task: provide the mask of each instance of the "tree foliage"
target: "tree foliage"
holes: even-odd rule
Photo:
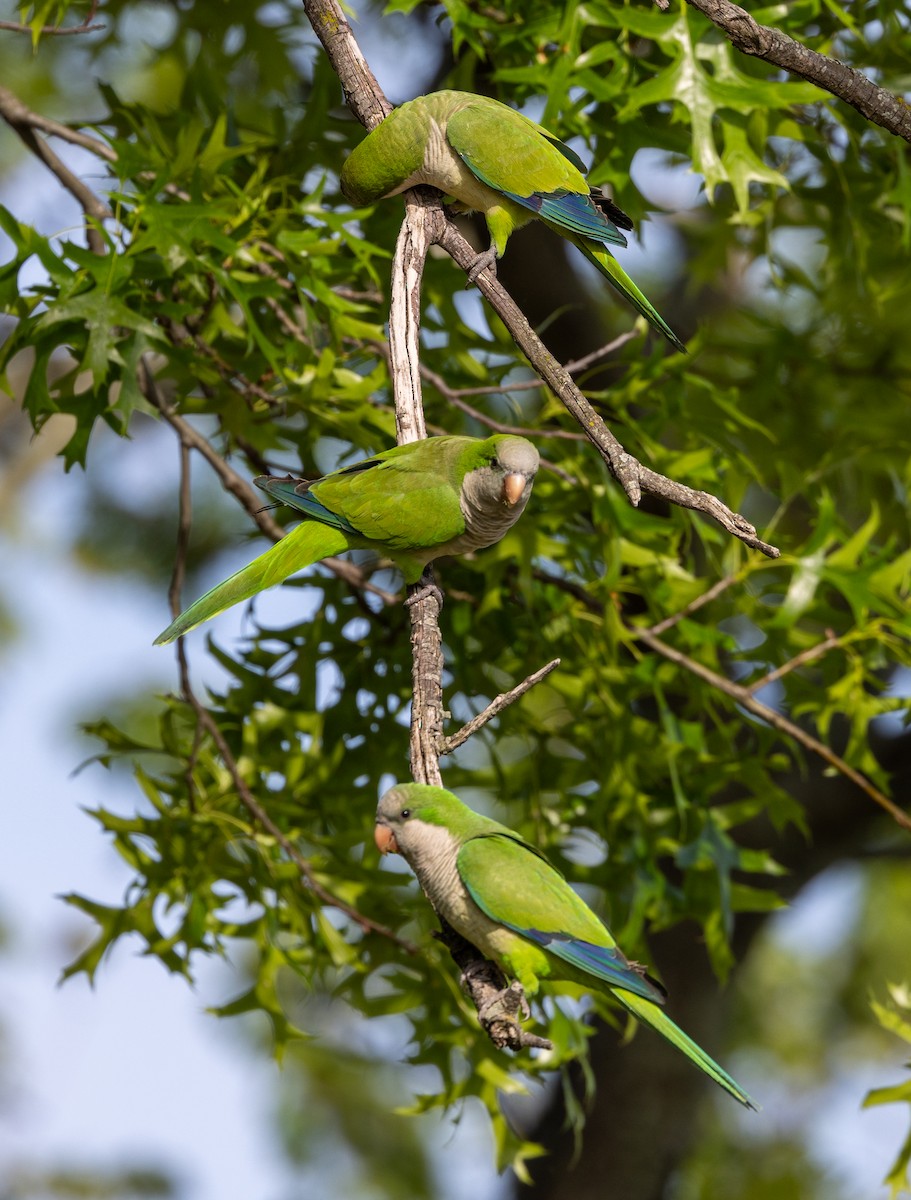
[[[539,843],[606,918],[628,955],[650,960],[645,937],[693,921],[720,980],[732,971],[737,916],[769,913],[782,903],[779,837],[810,826],[792,780],[817,768],[813,753],[718,683],[734,684],[830,749],[820,795],[847,765],[899,808],[908,801],[886,716],[908,708],[909,442],[911,189],[907,146],[818,88],[739,55],[709,22],[684,3],[475,3],[394,1],[384,11],[406,45],[441,65],[434,78],[397,78],[395,100],[438,85],[489,92],[530,112],[593,161],[592,184],[606,186],[643,229],[648,294],[691,343],[688,356],[673,356],[642,332],[577,375],[581,388],[628,448],[656,471],[726,499],[783,551],[775,561],[748,550],[707,519],[653,502],[633,509],[557,398],[533,380],[506,327],[482,307],[448,257],[431,257],[424,280],[422,346],[427,420],[435,431],[484,435],[493,422],[530,430],[546,461],[526,516],[497,547],[439,565],[450,730],[552,657],[562,665],[446,761],[445,784]],[[151,415],[198,434],[199,470],[319,472],[390,446],[395,436],[385,341],[391,255],[402,213],[397,200],[353,213],[338,193],[338,167],[363,131],[344,108],[337,76],[293,3],[244,12],[204,1],[147,8],[114,0],[100,14],[104,29],[77,39],[35,36],[35,58],[8,78],[31,109],[55,91],[65,102],[46,115],[74,122],[93,161],[82,182],[110,208],[109,219],[90,218],[101,254],[76,231],[41,234],[25,208],[0,212],[10,250],[0,270],[0,302],[9,318],[0,367],[28,371],[21,401],[37,428],[60,412],[75,419],[64,461],[89,469],[98,425],[141,439]],[[160,700],[154,723],[91,722],[101,762],[134,764],[136,812],[93,814],[135,876],[121,905],[68,897],[97,923],[97,937],[66,971],[94,974],[111,944],[130,934],[170,971],[191,978],[200,955],[243,953],[248,977],[221,1014],[266,1013],[277,1053],[308,1029],[311,990],[384,1029],[421,1087],[406,1105],[416,1112],[478,1098],[491,1114],[499,1163],[522,1171],[540,1147],[505,1120],[501,1098],[585,1055],[592,1028],[569,999],[545,1005],[552,1053],[519,1060],[494,1049],[478,1026],[410,874],[379,867],[370,836],[378,788],[406,775],[411,663],[406,610],[382,595],[397,585],[381,564],[361,562],[370,592],[317,567],[295,585],[301,615],[284,625],[252,618],[230,644],[194,635],[188,657],[212,655],[224,673],[207,697],[208,726],[184,690]],[[765,15],[817,51],[871,70],[897,90],[911,65],[904,4],[802,1]],[[555,308],[595,315],[603,344],[630,328],[631,317],[567,257],[549,282]],[[532,229],[514,238],[505,265],[520,300],[549,235]],[[383,1071],[382,1054],[352,1055],[349,1017],[323,1035],[350,1078]],[[32,28],[83,15],[43,4],[21,15]],[[307,868],[251,812],[243,791],[254,795]],[[689,169],[704,190],[684,206],[669,198]],[[300,1051],[314,1080],[326,1076],[326,1055],[305,1041]],[[0,63],[21,52],[22,36],[8,33]],[[338,1114],[352,1104],[350,1086],[336,1084]],[[361,13],[371,38],[385,27]],[[413,1195],[428,1187],[416,1165]]]

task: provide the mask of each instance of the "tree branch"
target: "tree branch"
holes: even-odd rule
[[[406,213],[396,245],[392,271],[389,326],[389,352],[398,445],[426,438],[426,424],[423,411],[420,362],[421,281],[435,219],[441,215],[439,200],[422,188],[406,192]],[[443,657],[439,618],[443,600],[429,569],[418,584],[409,588],[413,687],[410,738],[410,768],[416,782],[442,786],[439,760],[443,745]],[[480,1024],[495,1045],[515,1049],[551,1046],[549,1041],[522,1029],[518,1019],[525,1000],[519,984],[508,987],[500,968],[487,960],[438,913],[441,927],[440,937],[462,970],[461,983],[475,1007]]]
[[[655,635],[663,633],[716,598],[741,578],[740,573],[735,573],[723,577],[677,612],[663,619],[650,627],[650,632]]]
[[[643,491],[682,507],[702,512],[712,517],[731,535],[772,558],[780,557],[780,550],[760,540],[753,525],[713,495],[676,482],[646,467],[626,451],[576,385],[568,373],[549,352],[531,327],[521,310],[489,271],[482,271],[476,282],[479,290],[503,322],[531,364],[578,422],[589,439],[598,449],[615,479],[621,484],[632,505],[638,506]],[[464,270],[470,269],[477,259],[476,253],[441,211],[438,219],[436,240]]]
[[[650,629],[624,622],[624,627],[635,639],[732,699],[741,707],[816,755],[854,784],[893,818],[903,828],[911,830],[911,817],[896,805],[869,780],[828,747],[780,712],[756,700],[752,692],[827,650],[834,644],[829,637],[822,643],[796,656],[780,668],[770,672],[754,685],[741,685],[721,675],[665,643],[656,635],[656,631],[669,626],[663,621]],[[606,606],[575,583],[536,568],[534,572],[535,577],[566,592],[584,604],[590,611],[603,614]],[[728,576],[714,585],[699,598],[669,620],[673,623],[719,594],[737,577]]]
[[[663,642],[650,631],[626,624],[626,627],[634,637],[665,658],[675,663],[728,696],[747,711],[821,758],[830,766],[851,781],[865,794],[888,813],[899,826],[911,832],[911,817],[886,796],[868,779],[823,743],[778,711],[756,700],[751,688],[737,684]],[[797,665],[794,659],[786,666]],[[761,683],[769,682],[767,677]]]
[[[98,0],[92,0],[89,11],[84,19],[78,26],[61,26],[45,25],[40,28],[39,32],[41,36],[73,36],[106,29],[106,25],[93,23],[98,7]],[[0,23],[0,30],[10,32],[34,35],[34,30],[31,25],[3,20]]]
[[[504,709],[542,680],[559,665],[561,661],[558,657],[527,677],[520,683],[505,693],[499,695],[479,714],[473,718],[455,733],[442,740],[439,744],[439,755],[450,754]]]
[[[92,221],[102,222],[113,215],[107,204],[99,197],[65,165],[45,140],[37,135],[36,129],[44,127],[49,123],[32,112],[8,89],[0,84],[0,115],[15,132],[23,143],[57,178],[63,187],[71,193],[81,206],[86,217],[86,237],[88,246],[95,254],[104,254],[105,241],[101,232]],[[60,130],[66,127],[59,126],[51,131],[61,136]],[[95,139],[88,139],[93,144],[88,147],[96,152]],[[76,141],[75,137],[68,137],[68,141]],[[79,144],[86,145],[85,141],[79,140]]]
[[[204,729],[212,739],[229,774],[239,799],[255,821],[281,848],[298,869],[307,888],[323,903],[339,910],[366,932],[380,935],[389,939],[409,954],[417,954],[417,947],[367,916],[335,895],[317,880],[313,867],[263,809],[242,777],[237,763],[215,720],[196,696],[190,681],[188,664],[183,639],[178,639],[177,648],[182,697],[193,709],[197,718],[197,730]],[[185,425],[180,434],[180,478],[178,534],[174,569],[169,590],[169,600],[172,616],[176,617],[181,610],[180,594],[184,573],[191,525],[190,452],[195,446],[195,441],[185,435],[193,429]],[[198,752],[198,737],[193,752],[194,759]],[[189,791],[192,806],[192,787]],[[187,770],[192,769],[192,760]]]
[[[826,630],[827,636],[823,641],[799,653],[779,667],[772,670],[746,686],[746,690],[753,694],[781,678],[796,668],[825,655],[830,650],[841,644],[841,639],[830,630]]]
[[[140,384],[144,395],[178,434],[182,443],[199,452],[215,472],[226,491],[235,497],[265,535],[276,542],[285,535],[285,530],[271,515],[267,507],[263,505],[262,498],[225,460],[203,436],[165,400],[157,386],[149,362],[143,357]],[[368,591],[378,596],[387,605],[398,604],[399,597],[373,584],[362,569],[347,561],[334,557],[322,559],[322,564],[352,587]]]
[[[879,86],[858,70],[813,50],[796,41],[778,29],[762,26],[745,10],[730,0],[687,0],[688,4],[703,14],[719,28],[737,49],[747,55],[763,59],[822,88],[851,106],[872,122],[907,141],[911,141],[911,107],[900,97]]]

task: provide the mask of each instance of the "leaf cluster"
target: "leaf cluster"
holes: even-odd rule
[[[593,175],[639,218],[650,202],[629,177],[639,151],[656,151],[702,175],[707,197],[676,218],[673,235],[687,279],[663,282],[700,331],[686,360],[637,340],[579,381],[620,438],[654,469],[725,498],[781,542],[781,560],[757,560],[716,527],[677,510],[630,508],[554,397],[541,388],[512,389],[529,375],[505,329],[483,311],[450,261],[433,258],[424,283],[423,361],[446,386],[427,385],[426,412],[434,431],[485,435],[491,421],[531,429],[545,459],[527,516],[499,545],[474,558],[440,564],[450,729],[553,656],[562,667],[452,756],[445,783],[541,845],[609,922],[628,955],[649,961],[646,934],[692,920],[720,978],[730,973],[737,914],[766,914],[782,902],[775,839],[806,821],[791,784],[809,768],[803,751],[697,671],[756,688],[766,705],[810,729],[888,795],[893,784],[876,728],[907,707],[909,556],[907,428],[911,347],[904,333],[911,297],[907,259],[911,197],[903,151],[811,88],[741,59],[686,5],[662,14],[639,4],[450,3],[445,4],[454,87],[491,86],[516,104],[546,92],[543,121],[563,138],[582,138],[598,165]],[[76,418],[65,463],[84,465],[98,425],[141,439],[141,415],[175,405],[241,475],[290,469],[310,476],[390,445],[394,435],[384,341],[388,264],[401,213],[395,202],[353,213],[338,193],[337,168],[361,131],[343,114],[336,79],[283,4],[233,24],[221,5],[170,6],[142,91],[108,83],[97,92],[105,112],[92,131],[110,151],[104,256],[30,226],[26,212],[0,211],[12,254],[0,270],[0,304],[11,320],[0,371],[31,356],[23,402],[37,428],[56,412]],[[378,865],[370,837],[377,790],[405,774],[411,676],[406,615],[315,568],[299,591],[305,621],[258,625],[236,646],[206,645],[225,677],[206,702],[244,783],[308,864],[308,876],[251,816],[233,776],[185,698],[163,697],[153,730],[139,734],[103,718],[89,724],[102,764],[134,764],[136,812],[93,814],[134,875],[121,905],[67,898],[97,923],[96,937],[66,972],[94,975],[107,949],[124,937],[186,979],[202,956],[243,955],[245,983],[220,1014],[265,1013],[278,1050],[305,1032],[304,988],[377,1023],[406,1020],[409,1069],[437,1081],[413,1102],[417,1111],[478,1098],[492,1115],[501,1164],[521,1165],[538,1151],[505,1122],[498,1098],[584,1054],[591,1028],[569,998],[546,1009],[552,1054],[520,1063],[493,1049],[477,1028],[411,876]],[[886,77],[907,67],[897,4],[838,6],[807,0],[780,17],[822,52],[873,53]],[[112,5],[113,24],[92,50],[100,63],[130,52],[127,5]],[[678,658],[648,652],[636,633],[675,617],[662,638]],[[605,318],[605,339],[627,319],[614,309]],[[699,600],[722,577],[730,584],[707,604]],[[584,279],[573,282],[574,304],[588,303]]]

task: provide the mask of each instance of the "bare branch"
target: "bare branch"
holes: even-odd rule
[[[521,310],[489,271],[483,271],[476,280],[478,288],[504,323],[531,364],[578,422],[588,438],[598,449],[614,477],[623,488],[632,504],[638,506],[643,490],[676,505],[711,515],[725,530],[749,546],[773,558],[779,557],[781,551],[759,539],[754,527],[715,496],[673,481],[643,465],[626,451],[576,385],[566,370],[554,358],[531,327]],[[451,222],[441,213],[437,223],[436,240],[466,272],[474,265],[477,255]]]
[[[650,631],[627,625],[634,637],[670,661],[674,662],[732,699],[739,705],[761,720],[821,758],[838,772],[850,780],[871,799],[886,811],[902,828],[911,831],[911,817],[886,796],[869,780],[823,743],[776,710],[756,700],[751,690],[720,675],[663,642]]]
[[[140,383],[145,396],[161,413],[164,418],[176,431],[184,443],[200,453],[213,469],[225,489],[237,499],[265,535],[276,541],[285,535],[285,530],[263,506],[261,497],[224,459],[199,432],[182,417],[164,398],[155,384],[153,375],[147,361],[143,359]],[[375,594],[387,605],[398,604],[399,597],[371,583],[364,572],[352,563],[332,556],[321,560],[322,564],[354,588],[360,588]]]
[[[109,162],[114,162],[117,158],[116,152],[104,142],[94,137],[30,110],[24,103],[4,86],[0,84],[0,113],[11,125],[15,120],[42,132],[86,149]]]
[[[349,108],[369,132],[393,110],[362,54],[344,12],[336,0],[302,0],[305,12],[331,63],[339,78]]]
[[[665,618],[650,627],[650,632],[655,635],[662,634],[682,620],[716,598],[741,578],[740,574],[735,573],[723,577],[676,613]]]
[[[438,199],[427,189],[413,189],[406,194],[406,213],[397,241],[392,267],[389,330],[389,366],[394,399],[397,441],[400,445],[427,438],[422,398],[420,360],[421,285],[425,260],[431,241],[427,216],[434,205],[438,207]]]
[[[812,661],[824,655],[831,649],[836,647],[841,643],[841,639],[831,630],[827,630],[827,636],[823,641],[799,653],[787,662],[746,686],[746,690],[753,694],[781,678],[796,668]]]
[[[690,5],[705,15],[721,30],[734,46],[745,54],[765,60],[824,89],[854,108],[870,121],[907,141],[911,141],[911,107],[900,97],[879,86],[858,70],[806,47],[779,30],[761,25],[745,10],[730,0],[686,0]]]
[[[473,718],[455,733],[447,737],[440,743],[439,750],[441,755],[451,753],[498,714],[542,680],[559,665],[561,661],[558,657],[527,677],[521,682],[507,692],[499,695],[479,714]]]
[[[532,429],[498,421],[468,404],[462,397],[467,394],[498,394],[505,391],[544,386],[544,381],[539,379],[510,385],[480,389],[451,389],[443,377],[433,370],[421,365],[421,375],[429,383],[451,404],[472,418],[495,432],[534,437],[544,437],[571,440],[585,440],[584,435],[572,431],[556,429]]]
[[[100,230],[92,222],[101,222],[113,216],[107,204],[67,167],[45,140],[37,135],[36,130],[42,122],[8,89],[0,84],[0,115],[15,132],[23,143],[57,178],[63,187],[71,193],[81,206],[86,217],[86,237],[89,248],[96,254],[104,254],[105,241]]]
[[[106,25],[93,23],[98,8],[98,0],[92,0],[88,14],[80,24],[75,26],[58,26],[46,25],[41,27],[39,31],[41,36],[73,36],[106,29]],[[3,20],[0,23],[0,30],[10,32],[33,35],[34,31],[31,25]]]
[[[640,336],[639,330],[634,327],[613,339],[609,342],[579,359],[571,361],[565,364],[565,368],[568,373],[574,375],[579,373],[612,354],[632,340]]]
[[[741,707],[818,756],[851,781],[872,800],[887,811],[901,827],[911,830],[911,817],[900,809],[869,780],[828,747],[778,711],[756,700],[752,693],[754,687],[737,684],[663,642],[656,634],[663,622],[649,629],[624,622],[624,626],[635,639],[731,698]],[[593,612],[603,614],[605,606],[578,584],[535,568],[534,577],[567,592]],[[781,668],[766,675],[754,686],[761,687],[830,648],[828,640],[794,658]],[[725,577],[679,614],[670,619],[675,622],[686,612],[707,602],[730,584],[731,577]]]

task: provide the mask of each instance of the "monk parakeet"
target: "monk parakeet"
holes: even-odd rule
[[[311,482],[292,478],[258,477],[255,483],[280,502],[297,509],[306,519],[261,556],[193,603],[156,640],[156,644],[167,643],[236,603],[246,599],[320,560],[353,548],[373,549],[395,561],[409,585],[418,581],[426,564],[439,556],[463,553],[492,545],[506,533],[525,509],[539,464],[538,450],[525,438],[497,434],[484,440],[460,436],[437,437],[397,446]]]
[[[491,239],[490,250],[481,255],[469,275],[473,280],[485,267],[494,270],[512,232],[536,217],[574,244],[633,306],[680,351],[686,351],[682,343],[608,250],[608,245],[627,246],[626,238],[617,226],[631,230],[632,222],[616,205],[591,189],[585,177],[586,167],[576,154],[547,130],[502,103],[480,95],[454,91],[442,91],[414,99],[393,110],[351,153],[340,172],[342,194],[355,206],[365,206],[421,183],[437,188],[462,211],[476,210],[484,213]]]
[[[746,1107],[756,1107],[746,1092],[662,1011],[665,995],[661,987],[621,953],[610,932],[543,855],[516,832],[467,808],[453,793],[430,785],[406,784],[394,787],[382,797],[377,810],[375,840],[381,853],[402,853],[438,915],[511,978],[520,982],[527,998],[536,994],[543,979],[565,980],[610,993],[628,1011],[660,1033]]]

